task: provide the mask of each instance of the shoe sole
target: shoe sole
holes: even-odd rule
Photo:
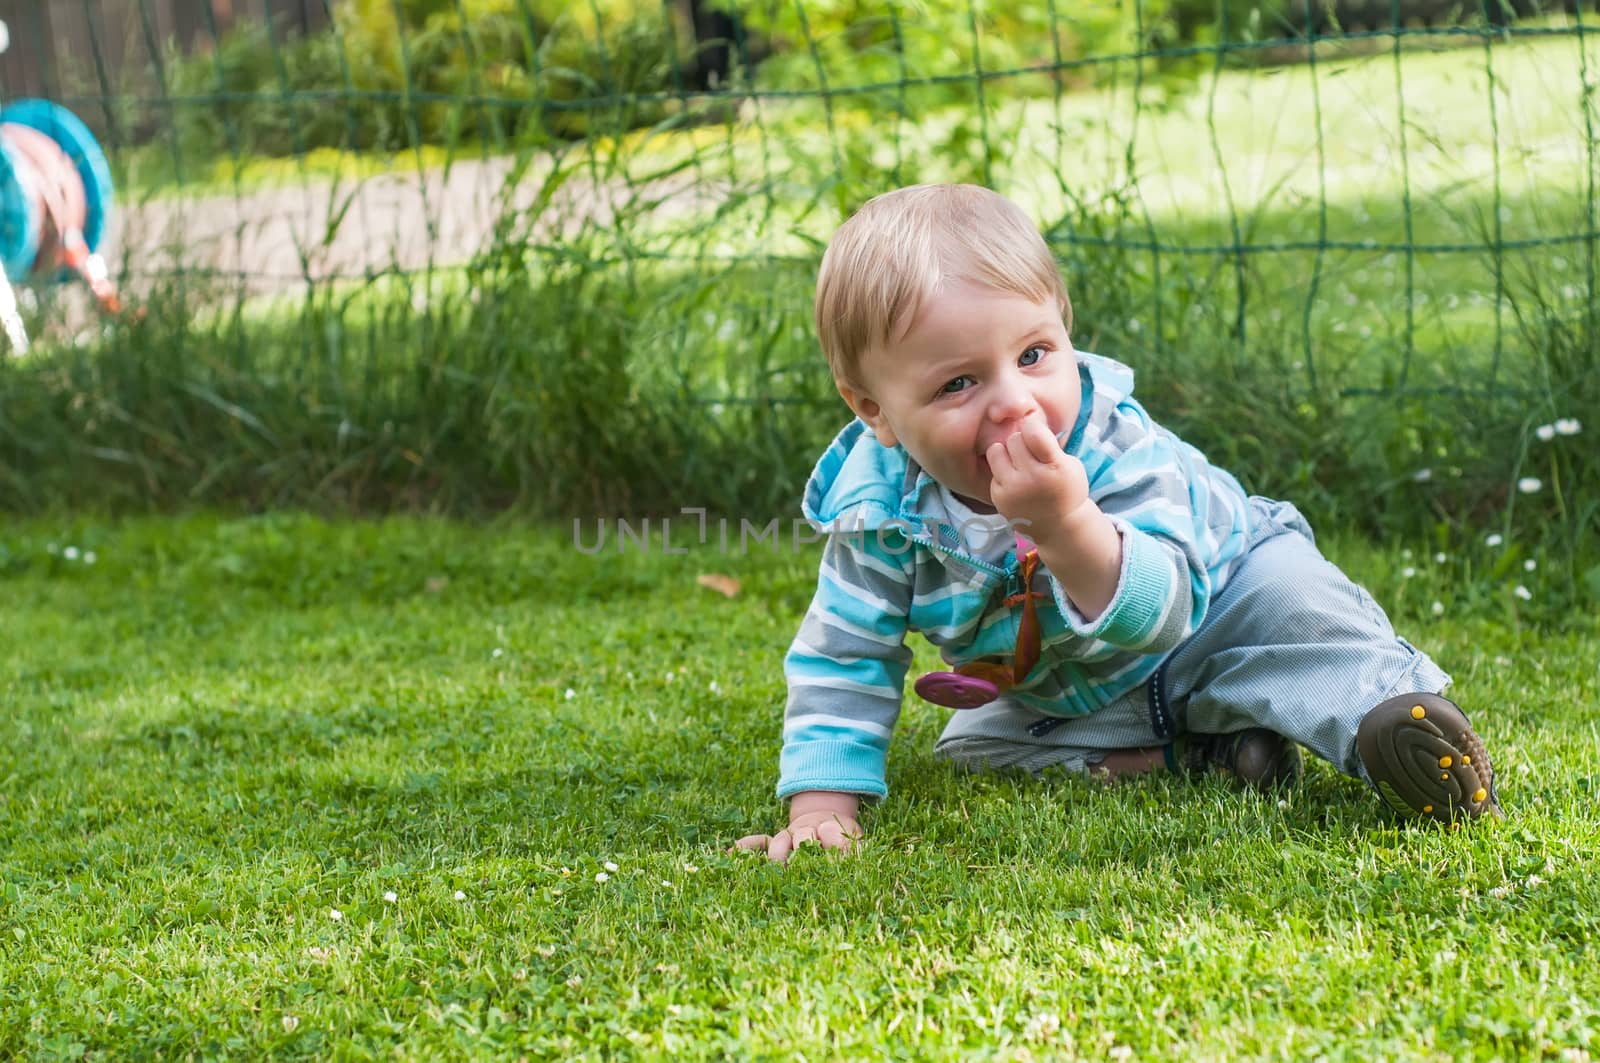
[[[1492,767],[1484,744],[1472,729],[1464,713],[1453,702],[1434,694],[1416,693],[1389,698],[1371,710],[1358,726],[1357,747],[1371,780],[1384,800],[1401,815],[1452,822],[1460,818],[1501,815],[1494,793]]]

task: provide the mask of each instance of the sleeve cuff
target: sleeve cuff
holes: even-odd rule
[[[1118,517],[1111,516],[1122,542],[1122,563],[1114,596],[1104,611],[1094,620],[1087,620],[1069,599],[1060,583],[1052,576],[1052,588],[1058,608],[1074,633],[1080,637],[1096,639],[1117,646],[1135,648],[1147,643],[1160,627],[1174,595],[1174,566],[1170,553],[1151,536]]]
[[[782,800],[802,791],[823,790],[851,793],[874,799],[881,799],[887,795],[886,776],[886,752],[849,742],[833,741],[813,741],[784,747],[780,756],[780,777],[776,795]]]

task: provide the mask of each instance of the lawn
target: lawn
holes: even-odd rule
[[[1397,828],[1371,794],[1320,764],[1281,802],[1159,777],[1120,785],[961,777],[930,757],[944,711],[908,699],[890,762],[891,799],[868,815],[866,850],[843,861],[804,851],[786,870],[724,850],[740,834],[779,822],[773,790],[783,689],[779,662],[814,582],[815,547],[733,556],[711,545],[664,553],[581,554],[568,528],[412,519],[354,523],[281,515],[254,518],[42,519],[1,524],[0,800],[0,1057],[397,1056],[404,1058],[631,1056],[1014,1058],[1590,1058],[1600,1041],[1600,971],[1590,955],[1599,914],[1596,697],[1600,620],[1584,615],[1554,634],[1519,625],[1498,596],[1474,596],[1392,547],[1334,537],[1325,548],[1393,610],[1402,632],[1445,662],[1493,751],[1508,819],[1459,830]],[[696,583],[713,572],[742,581],[733,599]]]

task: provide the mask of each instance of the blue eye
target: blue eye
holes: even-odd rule
[[[954,394],[965,389],[962,383],[974,380],[970,375],[964,375],[959,377],[954,378],[942,386],[939,390],[939,395]]]
[[[1026,366],[1036,365],[1044,356],[1045,350],[1042,346],[1034,345],[1026,349],[1019,358],[1019,365]]]

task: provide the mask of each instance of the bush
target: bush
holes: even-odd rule
[[[186,165],[229,155],[289,156],[322,147],[392,151],[424,143],[482,142],[496,145],[615,132],[660,121],[671,109],[683,37],[653,4],[601,4],[601,19],[564,12],[560,4],[526,4],[510,0],[405,0],[397,22],[392,0],[359,0],[338,9],[334,29],[305,38],[280,36],[261,21],[244,21],[223,37],[213,53],[169,56],[169,92],[178,102],[171,117]]]
[[[1123,5],[1053,5],[1035,1],[974,7],[970,0],[914,0],[883,5],[837,0],[828,3],[771,5],[757,0],[735,0],[725,6],[737,13],[749,30],[762,36],[774,52],[761,66],[756,80],[761,87],[789,91],[852,90],[862,86],[886,86],[881,92],[862,94],[851,91],[834,102],[849,107],[894,106],[901,81],[915,81],[920,103],[969,104],[977,95],[973,71],[998,72],[1039,71],[1031,76],[1012,74],[1035,92],[1050,88],[1057,55],[1069,61],[1093,54],[1123,54],[1140,51],[1134,15]],[[1159,23],[1167,0],[1146,0],[1151,29]]]
[[[185,162],[199,162],[223,156],[289,156],[320,148],[344,148],[352,150],[392,150],[409,143],[402,81],[386,57],[363,40],[363,47],[352,47],[337,30],[304,37],[280,35],[263,22],[243,21],[223,36],[214,52],[172,57],[168,62],[170,91],[181,100],[172,117]]]

